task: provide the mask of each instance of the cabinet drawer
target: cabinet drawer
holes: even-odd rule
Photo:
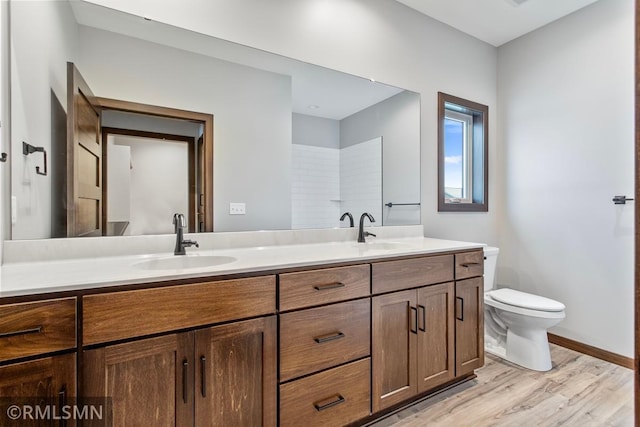
[[[453,255],[441,255],[434,256],[394,261],[381,262],[372,264],[372,293],[376,294],[381,293],[438,283],[450,281],[454,280],[454,259]]]
[[[0,306],[0,361],[74,348],[76,344],[76,298],[70,298],[6,305]]]
[[[367,298],[355,301],[335,304],[324,307],[283,314],[280,317],[280,374],[281,382],[369,355],[370,347],[370,300]]]
[[[484,255],[483,250],[477,250],[477,251],[461,253],[455,255],[455,276],[456,280],[466,279],[466,278],[482,276],[483,275],[484,259]]]
[[[348,424],[370,415],[370,358],[368,358],[285,384],[280,386],[280,426],[335,426]]]
[[[281,311],[347,300],[369,295],[370,279],[370,269],[369,264],[352,266],[281,274],[279,278],[280,295],[279,300],[279,307]]]
[[[88,345],[192,327],[258,316],[275,312],[275,276],[260,277],[193,284],[91,295],[83,297],[83,345]]]

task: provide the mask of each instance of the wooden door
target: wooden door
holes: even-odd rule
[[[417,311],[416,304],[417,292],[413,290],[408,290],[375,297],[372,304],[372,366],[373,390],[372,395],[373,413],[410,398],[417,394],[417,360],[416,356],[417,346]]]
[[[483,299],[483,277],[477,277],[456,282],[455,286],[456,310],[456,376],[465,375],[480,367],[484,364],[484,322]]]
[[[71,354],[38,359],[33,361],[12,364],[0,367],[0,397],[11,397],[11,401],[3,401],[0,406],[3,410],[0,415],[2,420],[7,420],[7,411],[10,405],[39,405],[43,407],[48,404],[52,404],[58,407],[73,403],[67,400],[76,396],[76,354]],[[53,424],[52,422],[32,421],[28,419],[19,418],[9,425],[18,425],[23,426]],[[1,421],[0,425],[5,425]]]
[[[73,63],[67,62],[67,69],[67,237],[86,236],[102,236],[102,152],[100,124],[100,114],[97,102],[91,90]]]
[[[85,351],[83,367],[84,396],[103,396],[112,398],[114,426],[193,426],[193,333],[183,333],[147,339]]]
[[[417,304],[418,312],[418,392],[421,393],[453,379],[455,375],[455,335],[454,312],[454,282],[425,287],[418,290]]]
[[[195,406],[196,426],[275,426],[277,421],[276,414],[277,373],[276,356],[276,315],[263,318],[243,321],[196,331],[195,358],[196,367],[195,382]]]

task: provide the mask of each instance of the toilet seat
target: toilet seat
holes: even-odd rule
[[[527,309],[552,312],[559,312],[564,310],[565,308],[564,304],[554,300],[540,296],[527,293],[507,288],[501,288],[490,292],[489,295],[497,301],[502,303]]]
[[[491,296],[496,290],[485,292],[484,299],[484,303],[489,306],[506,311],[526,316],[551,319],[561,319],[565,318],[565,314],[564,310],[560,311],[547,311],[525,308],[501,302]]]

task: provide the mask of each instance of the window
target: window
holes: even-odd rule
[[[483,105],[442,93],[438,93],[438,142],[439,146],[438,163],[438,211],[488,211],[488,107]]]

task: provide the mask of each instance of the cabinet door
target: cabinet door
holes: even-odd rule
[[[483,299],[483,277],[477,277],[456,282],[455,286],[456,302],[456,376],[465,375],[480,367],[484,364],[484,322]]]
[[[195,386],[196,400],[195,404],[196,426],[276,426],[277,371],[276,360],[276,316],[268,317],[233,323],[196,331],[195,359],[196,365]]]
[[[454,282],[430,286],[418,290],[418,298],[417,302],[418,318],[418,392],[424,392],[448,381],[454,378],[455,361],[454,300]]]
[[[183,333],[142,340],[85,351],[83,373],[84,388],[81,393],[86,396],[104,396],[112,398],[114,426],[193,426],[193,333]]]
[[[410,290],[373,297],[372,312],[372,343],[373,413],[412,397],[417,394],[417,329],[416,290]]]
[[[61,406],[72,403],[66,401],[67,397],[76,397],[76,354],[71,354],[43,358],[28,362],[18,363],[0,367],[0,397],[11,397],[11,401],[5,401],[0,406],[2,410],[0,417],[0,425],[4,425],[3,420],[7,420],[5,411],[12,405],[32,405],[40,403],[45,404],[50,403]],[[39,421],[29,421],[19,419],[9,425],[43,425],[47,422]]]

